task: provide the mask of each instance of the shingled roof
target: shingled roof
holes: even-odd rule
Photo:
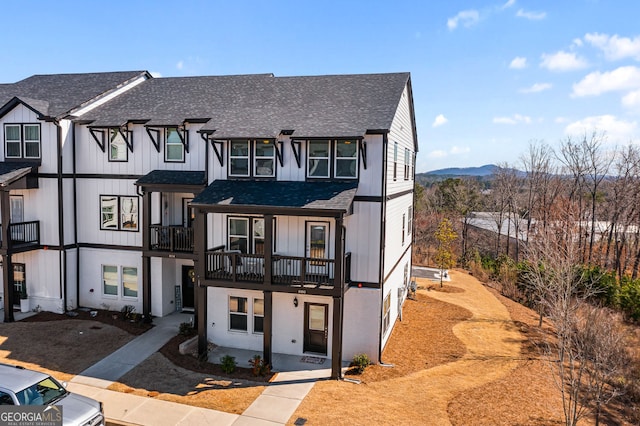
[[[192,205],[201,205],[216,206],[223,210],[228,206],[233,206],[234,210],[240,212],[239,207],[245,207],[246,211],[263,207],[273,210],[274,209],[328,211],[344,214],[349,214],[358,185],[357,181],[342,182],[338,181],[321,181],[317,182],[295,181],[250,181],[228,180],[215,180],[192,201]]]
[[[212,137],[221,139],[242,138],[276,137],[284,130],[292,130],[294,137],[362,136],[369,130],[389,130],[404,88],[409,80],[409,73],[340,75],[293,77],[275,77],[269,74],[258,75],[169,78],[150,79],[107,103],[84,115],[81,120],[92,120],[91,126],[102,127],[123,125],[129,121],[147,120],[146,125],[168,126],[181,124],[190,120],[206,121],[202,130],[212,132]]]
[[[74,109],[104,95],[128,82],[141,76],[149,76],[146,71],[129,71],[125,72],[116,72],[69,74],[35,75],[16,83],[0,85],[0,115],[17,102],[25,103],[42,115],[48,117],[62,117]]]

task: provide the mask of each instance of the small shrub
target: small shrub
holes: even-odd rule
[[[194,334],[194,328],[193,328],[191,323],[189,322],[184,322],[180,324],[179,329],[179,334],[185,336],[189,336],[193,334]]]
[[[134,318],[133,317],[133,315],[135,311],[135,306],[131,305],[127,305],[123,306],[120,312],[121,312],[122,318],[126,320]]]
[[[362,374],[365,370],[365,368],[371,364],[370,360],[367,354],[363,353],[362,354],[358,354],[353,357],[351,365],[354,367],[357,374]]]
[[[237,362],[235,361],[235,357],[228,355],[224,355],[224,356],[220,358],[221,364],[221,368],[226,374],[230,374],[234,372],[237,365]]]
[[[258,377],[259,376],[264,376],[270,374],[271,370],[270,369],[270,365],[265,363],[261,356],[256,354],[253,358],[248,361],[252,367],[252,371],[254,376]]]

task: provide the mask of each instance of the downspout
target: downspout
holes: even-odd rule
[[[385,364],[382,359],[383,341],[383,313],[382,308],[384,305],[384,270],[385,248],[386,224],[386,208],[387,186],[387,173],[388,133],[387,132],[383,133],[383,140],[382,147],[383,151],[382,162],[382,169],[383,173],[382,180],[382,187],[381,192],[382,196],[381,207],[381,225],[380,248],[380,268],[379,272],[380,294],[380,306],[381,308],[379,312],[380,316],[379,321],[379,337],[378,360],[380,364]]]
[[[77,306],[80,306],[79,296],[80,292],[80,250],[78,240],[78,220],[77,185],[77,167],[76,162],[77,158],[76,147],[76,123],[72,122],[71,132],[72,136],[71,138],[72,144],[72,171],[73,193],[74,231],[74,243],[76,250],[76,263],[75,267],[76,271],[76,294]]]
[[[63,199],[63,192],[62,169],[63,165],[62,156],[62,129],[58,120],[54,120],[53,122],[57,129],[57,173],[58,205],[58,216],[59,224],[58,228],[59,248],[59,261],[60,271],[59,275],[60,285],[60,294],[63,304],[63,311],[67,312],[67,282],[66,259],[66,254],[64,251],[64,222]]]

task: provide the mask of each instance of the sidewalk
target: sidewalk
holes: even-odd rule
[[[190,320],[192,315],[176,313],[165,317],[154,319],[154,327],[73,378],[67,385],[68,390],[103,402],[106,417],[109,422],[126,424],[163,426],[184,425],[231,425],[235,426],[256,425],[280,425],[286,423],[318,379],[330,377],[331,369],[326,367],[329,363],[321,358],[312,363],[301,362],[302,357],[279,354],[274,354],[274,364],[281,371],[256,400],[240,415],[149,398],[108,390],[109,386],[157,351],[178,332],[179,324]],[[209,356],[210,361],[217,361],[221,353],[235,355],[239,361],[250,358],[254,352],[218,347]]]

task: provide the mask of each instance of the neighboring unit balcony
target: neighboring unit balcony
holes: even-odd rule
[[[336,289],[335,276],[335,259],[313,258],[280,255],[274,254],[272,258],[271,277],[270,282],[272,286],[283,286],[293,290],[297,289],[301,294],[310,291],[321,291],[330,292]],[[245,254],[235,251],[214,250],[206,252],[206,279],[216,281],[228,281],[232,283],[252,283],[263,284],[267,282],[265,278],[264,255],[256,254]],[[350,272],[351,254],[347,253],[343,262],[345,273],[345,286],[350,282]]]
[[[40,221],[30,221],[28,222],[10,223],[9,228],[10,242],[9,247],[16,249],[21,249],[34,247],[40,245],[40,234],[39,229]],[[4,231],[0,235],[4,236]],[[2,225],[0,225],[0,230],[2,229]]]
[[[194,249],[194,232],[192,227],[174,226],[150,225],[150,249],[156,251],[170,252],[193,253]]]

